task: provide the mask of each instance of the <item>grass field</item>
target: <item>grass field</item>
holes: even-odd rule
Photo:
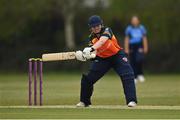
[[[125,106],[125,102],[122,88],[121,83],[117,75],[113,74],[108,74],[103,78],[95,85],[95,89],[94,94],[92,100],[93,104],[92,108],[75,108],[74,106],[79,100],[80,81],[81,75],[73,73],[68,74],[66,73],[44,73],[43,94],[43,99],[44,107],[26,107],[28,103],[28,78],[26,74],[0,74],[0,119],[7,118],[11,119],[14,118],[20,119],[21,118],[36,118],[40,119],[57,118],[77,118],[75,119],[84,118],[107,118],[111,119],[116,118],[140,118],[144,119],[159,118],[180,119],[180,75],[146,75],[147,80],[145,83],[141,83],[137,84],[138,107],[132,109]]]

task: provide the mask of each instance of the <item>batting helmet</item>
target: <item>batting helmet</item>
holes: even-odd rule
[[[90,27],[94,27],[98,25],[102,25],[103,24],[103,20],[99,17],[101,16],[94,15],[90,17],[88,21],[88,26]]]

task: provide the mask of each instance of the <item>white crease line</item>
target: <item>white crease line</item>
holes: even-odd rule
[[[95,105],[87,108],[88,109],[148,109],[146,110],[151,109],[167,110],[180,110],[180,106],[137,106],[132,108],[126,107],[128,106],[118,105]],[[0,108],[35,108],[39,109],[52,108],[52,109],[55,108],[62,108],[60,109],[67,108],[76,109],[80,109],[73,105],[46,105],[42,106],[0,106]]]

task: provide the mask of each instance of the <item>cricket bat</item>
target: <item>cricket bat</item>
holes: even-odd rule
[[[49,61],[56,61],[71,60],[76,59],[75,53],[77,52],[62,52],[60,53],[52,53],[44,54],[42,55],[42,59],[44,62]]]
[[[65,52],[55,53],[51,53],[43,54],[42,57],[42,61],[46,62],[47,61],[56,61],[71,60],[76,59],[76,52],[78,55],[78,52],[82,53],[83,55],[82,51],[75,51],[77,52],[73,51],[71,52]],[[91,57],[92,59],[96,57],[96,53],[94,51],[91,55]]]

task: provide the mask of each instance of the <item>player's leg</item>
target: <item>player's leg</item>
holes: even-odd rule
[[[143,67],[144,59],[144,55],[143,51],[138,51],[136,54],[136,62],[137,76],[137,80],[141,81],[139,82],[144,82],[145,80],[143,73]],[[140,50],[142,49],[141,47]]]
[[[127,104],[131,102],[132,101],[136,102],[137,104],[136,91],[134,80],[134,73],[132,68],[127,59],[126,54],[125,56],[124,52],[121,52],[115,56],[113,60],[113,67],[114,69],[118,74],[121,78],[122,84],[123,84],[124,92]]]
[[[103,60],[98,62],[96,61],[93,62],[89,71],[87,75],[83,75],[81,81],[81,86],[80,101],[84,103],[85,103],[86,107],[87,106],[91,104],[91,98],[93,91],[93,85],[108,71],[111,67],[109,61]]]
[[[130,57],[129,61],[130,59],[130,64],[134,72],[134,75],[136,79],[137,77],[137,73],[138,73],[136,61],[136,52],[134,50],[131,54],[130,52],[130,56],[129,59]]]

